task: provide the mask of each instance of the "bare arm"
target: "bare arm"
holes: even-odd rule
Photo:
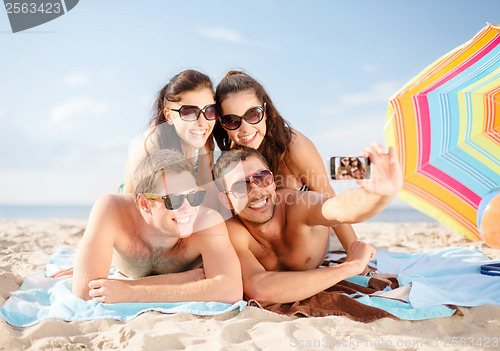
[[[280,303],[287,303],[306,299],[328,288],[342,280],[353,276],[362,272],[369,260],[375,256],[375,248],[360,241],[354,241],[349,248],[346,262],[337,266],[316,269],[305,271],[266,271],[251,251],[249,247],[249,233],[243,225],[234,222],[227,225],[231,234],[231,239],[241,262],[244,292],[250,298]]]
[[[332,197],[336,195],[331,185],[321,156],[312,141],[298,131],[295,131],[296,135],[291,143],[289,156],[290,156],[289,166],[294,174],[298,174],[302,181],[307,184],[310,190],[321,193],[326,196]],[[357,237],[355,232],[350,224],[340,224],[332,228],[346,252],[349,246]]]
[[[100,198],[94,205],[91,212],[86,230],[79,245],[75,258],[73,286],[73,294],[83,299],[87,300],[90,298],[88,285],[91,280],[108,277],[111,265],[114,240],[114,234],[116,230],[113,225],[113,219],[117,214],[117,209],[114,204],[115,200],[113,194]]]
[[[127,302],[171,302],[194,301],[212,301],[232,303],[242,299],[242,287],[240,267],[238,259],[228,237],[225,224],[220,222],[217,225],[194,234],[195,238],[191,243],[196,246],[202,256],[204,268],[205,279],[199,279],[171,285],[165,285],[162,276],[145,278],[132,281],[127,281],[102,279],[91,282],[92,290],[90,294],[95,301],[108,303]]]

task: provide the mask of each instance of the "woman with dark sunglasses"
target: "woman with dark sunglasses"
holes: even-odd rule
[[[216,88],[216,100],[220,110],[220,116],[214,128],[214,137],[221,151],[229,150],[236,145],[244,145],[258,150],[265,158],[275,178],[277,188],[289,188],[303,190],[313,190],[332,197],[335,193],[330,183],[322,158],[311,140],[295,129],[279,114],[272,101],[261,84],[244,72],[238,71],[229,71]],[[350,225],[343,225],[333,228],[345,250],[357,238],[355,233]]]
[[[355,167],[357,167],[360,173],[360,176],[363,177],[358,179],[364,179],[365,173],[366,173],[366,169],[364,163],[357,157],[350,157],[349,160],[349,166],[351,169]]]
[[[185,70],[174,76],[160,91],[157,96],[154,108],[154,113],[147,131],[136,140],[131,147],[127,161],[125,181],[120,192],[127,193],[133,192],[133,185],[130,176],[141,159],[154,150],[169,149],[181,152],[187,158],[192,162],[195,169],[198,184],[206,184],[212,181],[211,171],[213,166],[212,152],[213,148],[212,130],[219,113],[215,102],[212,82],[208,76],[195,70]],[[217,199],[209,196],[205,205],[212,207],[216,206]]]

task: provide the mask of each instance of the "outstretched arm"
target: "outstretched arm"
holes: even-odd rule
[[[388,153],[384,153],[383,147],[377,143],[369,147],[360,155],[363,157],[369,157],[372,164],[372,177],[368,180],[357,181],[359,188],[347,190],[334,197],[317,201],[308,201],[313,204],[308,206],[306,216],[309,225],[319,225],[332,226],[344,223],[356,223],[365,221],[382,211],[394,197],[402,186],[402,173],[393,148],[391,147]],[[311,194],[311,196],[319,196],[316,194]]]

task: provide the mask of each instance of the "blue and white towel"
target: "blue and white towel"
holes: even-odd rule
[[[490,276],[481,274],[481,265],[496,262],[491,260],[472,246],[468,248],[449,248],[441,250],[412,254],[382,251],[377,254],[376,259],[378,272],[396,274],[400,286],[412,284],[409,299],[411,305],[417,308],[424,308],[444,304],[448,304],[469,307],[488,304],[500,305],[500,277]]]
[[[238,309],[241,311],[246,305],[246,301],[239,301],[234,304],[230,304],[214,302],[149,303],[127,303],[105,304],[93,301],[86,301],[73,295],[71,286],[72,282],[72,277],[49,278],[50,275],[62,269],[72,266],[75,252],[71,249],[63,248],[57,250],[50,258],[45,272],[39,272],[27,277],[21,287],[0,307],[0,315],[10,324],[17,327],[25,327],[33,325],[45,319],[54,318],[70,321],[78,321],[98,319],[114,319],[123,321],[131,319],[142,313],[149,311],[156,311],[166,313],[175,313],[182,312],[197,315],[215,315]],[[112,269],[109,277],[113,277],[117,273],[116,269]]]
[[[454,311],[443,305],[450,304],[460,306],[474,306],[486,304],[500,305],[500,277],[489,276],[480,274],[480,265],[494,263],[472,246],[468,248],[456,248],[413,254],[380,251],[376,257],[377,268],[379,272],[396,274],[401,287],[411,285],[408,303],[375,296],[365,296],[356,299],[360,302],[383,309],[400,318],[413,320],[453,315]],[[242,310],[247,304],[241,300],[233,305],[213,302],[155,303],[129,303],[105,304],[92,301],[85,301],[74,296],[71,290],[72,277],[48,278],[51,274],[73,265],[74,251],[70,249],[59,249],[51,256],[45,272],[36,273],[27,278],[19,290],[12,295],[0,308],[0,314],[9,324],[20,327],[30,326],[48,318],[56,318],[68,321],[100,319],[107,318],[121,320],[129,320],[146,311],[157,311],[165,313],[183,312],[199,315],[215,315],[238,309]],[[361,285],[367,284],[368,278],[358,276],[348,280]],[[113,277],[118,271],[112,270],[109,277]]]

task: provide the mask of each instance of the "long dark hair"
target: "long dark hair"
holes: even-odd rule
[[[266,104],[266,136],[257,150],[264,156],[268,163],[271,171],[276,175],[280,163],[288,151],[293,133],[291,126],[279,113],[261,84],[244,72],[238,71],[229,71],[216,88],[216,101],[220,108],[222,102],[229,94],[249,90],[253,91],[261,102]],[[212,132],[220,149],[223,151],[229,150],[231,146],[231,140],[228,134],[221,124],[218,119]]]
[[[166,119],[164,114],[164,110],[168,102],[177,102],[181,100],[181,94],[187,91],[190,91],[206,87],[213,91],[213,86],[210,78],[206,75],[195,70],[185,70],[172,77],[167,85],[166,85],[158,92],[153,109],[153,115],[150,121],[150,125],[154,127],[147,139],[151,138],[154,134],[156,138],[159,148],[176,150],[182,152],[179,136],[177,134],[173,125],[166,123]]]

